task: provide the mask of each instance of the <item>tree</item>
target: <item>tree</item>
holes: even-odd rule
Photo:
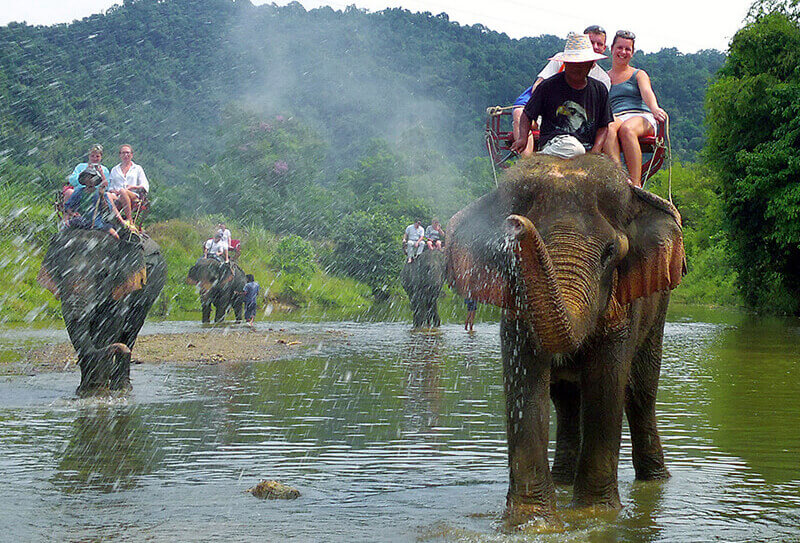
[[[356,211],[346,216],[334,234],[335,247],[333,256],[337,270],[367,284],[371,289],[377,302],[387,299],[398,276],[403,262],[401,247],[402,223],[378,213],[368,213],[364,211]]]
[[[706,99],[708,130],[705,158],[719,179],[734,263],[739,274],[739,288],[746,303],[755,309],[800,314],[800,68],[800,25],[779,10],[758,15],[735,35],[731,42],[730,52],[717,80],[710,86]],[[791,7],[797,2],[783,2]]]

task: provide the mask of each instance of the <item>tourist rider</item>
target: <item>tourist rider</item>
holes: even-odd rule
[[[633,68],[630,64],[634,51],[635,35],[629,31],[621,30],[616,33],[611,45],[612,67],[608,73],[611,79],[610,102],[615,120],[610,125],[603,151],[621,165],[620,150],[624,154],[631,184],[641,187],[642,154],[638,138],[645,136],[654,136],[658,130],[656,121],[665,122],[667,117],[666,111],[659,107],[648,74],[643,70]]]
[[[204,258],[212,258],[217,260],[220,262],[229,263],[228,250],[227,244],[222,239],[222,232],[217,231],[212,239],[207,241],[204,247]]]
[[[92,163],[77,176],[77,185],[70,197],[65,204],[65,209],[70,218],[67,224],[69,227],[92,228],[105,231],[118,240],[119,234],[109,221],[114,218],[124,225],[124,221],[108,196],[102,174],[100,166]],[[83,212],[80,211],[83,203]]]
[[[566,67],[563,71],[544,81],[535,89],[520,118],[520,134],[511,148],[520,154],[527,146],[527,135],[533,121],[541,116],[539,152],[565,158],[571,158],[588,152],[600,153],[608,130],[607,126],[613,120],[609,105],[607,88],[601,83],[588,75],[595,61],[606,57],[595,52],[587,35],[570,33],[563,52],[556,55],[551,59],[563,62]]]
[[[64,203],[68,200],[79,183],[78,179],[80,174],[90,165],[99,166],[99,172],[103,181],[108,181],[110,177],[109,170],[101,164],[103,156],[103,147],[99,144],[93,144],[89,149],[87,162],[83,162],[78,164],[68,178],[68,182],[69,186],[64,188],[63,193]]]
[[[436,249],[443,251],[442,242],[444,238],[444,232],[437,217],[432,219],[432,224],[426,228],[425,233],[426,242],[428,249],[432,250]]]
[[[229,230],[224,222],[220,222],[217,226],[217,230],[222,233],[222,240],[226,243],[229,250],[233,247],[231,247],[232,238],[231,231]]]
[[[120,163],[112,168],[109,186],[112,201],[118,200],[122,205],[126,218],[131,221],[131,205],[136,203],[145,198],[149,190],[149,182],[141,166],[133,162],[133,150],[131,144],[122,144],[119,149]]]
[[[519,138],[519,120],[523,113],[523,109],[531,97],[533,90],[543,81],[564,70],[564,63],[560,61],[550,60],[546,66],[541,70],[532,86],[527,88],[517,99],[513,104],[512,117],[513,136],[515,140]],[[584,30],[584,34],[588,35],[595,53],[602,55],[606,49],[606,32],[604,28],[598,25],[591,25]],[[609,90],[611,86],[611,81],[607,73],[595,63],[588,76],[601,81]],[[531,134],[525,149],[520,155],[524,157],[530,156],[533,152],[534,141]]]
[[[407,259],[407,263],[411,263],[412,259],[421,254],[425,247],[424,243],[425,234],[425,230],[421,225],[421,220],[417,219],[414,223],[408,226],[405,231],[403,238],[403,244]]]

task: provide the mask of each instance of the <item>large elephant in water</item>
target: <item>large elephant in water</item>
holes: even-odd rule
[[[438,311],[438,300],[445,277],[445,257],[442,251],[435,249],[427,249],[409,263],[405,264],[401,272],[401,283],[408,296],[413,315],[413,328],[428,327],[438,327],[441,323]]]
[[[627,414],[633,447],[633,461],[637,479],[668,478],[656,425],[655,404],[661,361],[662,341],[669,291],[679,284],[685,265],[680,215],[670,202],[628,184],[622,172],[608,158],[588,154],[568,161],[538,155],[511,168],[501,185],[454,216],[448,226],[448,275],[460,294],[504,308],[501,329],[510,477],[506,513],[512,525],[534,518],[549,519],[555,515],[554,482],[574,483],[573,505],[620,508],[617,475],[623,411]],[[557,442],[552,474],[548,464],[549,402],[552,396],[557,415]]]
[[[210,258],[200,258],[189,271],[187,277],[187,283],[197,286],[200,293],[203,323],[209,323],[212,305],[215,307],[215,322],[220,322],[224,320],[227,310],[232,307],[234,311],[237,322],[242,320],[244,297],[244,287],[246,283],[245,272],[236,264],[229,264]]]
[[[148,237],[136,238],[130,241],[116,240],[103,231],[68,228],[53,236],[38,276],[39,282],[60,298],[63,316],[70,339],[77,352],[82,379],[76,393],[84,395],[100,390],[125,390],[130,388],[130,365],[131,351],[149,310],[161,291],[166,281],[166,265],[158,245]]]

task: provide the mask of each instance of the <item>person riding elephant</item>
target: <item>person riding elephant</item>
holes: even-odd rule
[[[670,290],[679,285],[685,264],[680,215],[671,203],[628,183],[622,171],[606,156],[586,155],[566,161],[553,157],[537,155],[512,167],[499,187],[455,215],[448,224],[446,253],[449,281],[462,296],[504,308],[501,326],[501,341],[504,372],[510,478],[506,509],[508,522],[515,525],[536,518],[549,522],[555,515],[554,481],[574,484],[573,505],[620,508],[617,476],[623,409],[627,416],[631,435],[633,463],[637,479],[669,478],[656,425],[655,404],[660,368],[663,331]],[[548,464],[549,406],[551,396],[557,413],[556,451],[552,474]]]
[[[209,323],[212,304],[215,308],[215,322],[220,322],[224,320],[227,310],[232,307],[234,310],[236,322],[242,321],[244,298],[244,287],[246,283],[245,272],[236,264],[221,262],[217,259],[207,258],[200,258],[189,271],[187,277],[187,283],[198,286],[200,292],[202,312],[202,323]]]
[[[166,281],[166,263],[158,245],[146,236],[117,240],[100,231],[77,228],[66,228],[52,238],[37,278],[39,283],[60,299],[63,318],[71,341],[77,352],[81,375],[81,382],[76,392],[80,395],[87,395],[100,390],[130,390],[130,356],[139,332],[150,308],[160,293]]]
[[[441,323],[438,311],[438,300],[445,277],[445,261],[444,252],[437,250],[426,250],[410,262],[406,262],[401,272],[401,283],[408,296],[413,315],[413,328],[428,327],[438,327]]]

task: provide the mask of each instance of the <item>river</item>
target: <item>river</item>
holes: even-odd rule
[[[0,377],[0,541],[530,541],[555,542],[800,541],[800,321],[784,319],[757,319],[716,311],[672,310],[666,329],[658,414],[670,479],[664,482],[635,482],[626,429],[619,470],[622,512],[578,517],[565,512],[565,531],[553,534],[504,534],[499,527],[508,482],[498,324],[478,324],[472,336],[456,324],[444,325],[438,334],[411,333],[406,323],[268,323],[294,332],[337,331],[337,338],[278,361],[201,366],[139,365],[132,367],[133,392],[124,400],[74,399],[77,373]],[[260,501],[243,491],[265,477],[297,487],[303,495],[294,501]],[[63,338],[62,331],[5,330],[2,341],[38,341]],[[194,323],[149,324],[148,331],[197,329]],[[570,488],[558,489],[559,505],[568,504]]]

